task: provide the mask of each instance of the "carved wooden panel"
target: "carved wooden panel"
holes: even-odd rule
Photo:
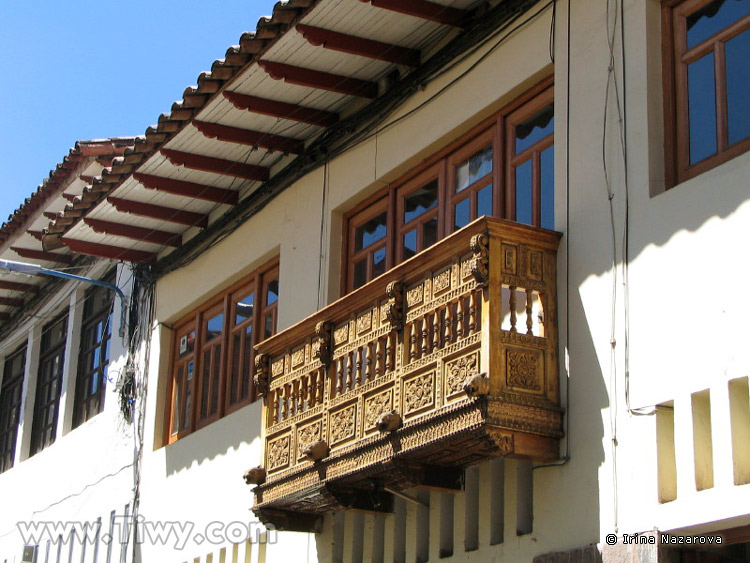
[[[451,288],[451,268],[448,268],[434,275],[433,276],[432,281],[433,297]]]
[[[507,274],[514,275],[518,273],[518,247],[514,245],[504,244],[502,246],[502,259],[501,270],[503,274]]]
[[[406,416],[414,415],[435,404],[435,371],[429,371],[404,380],[403,384],[402,401],[403,409]]]
[[[539,392],[543,392],[543,355],[541,351],[532,349],[506,348],[506,381],[507,385],[513,388],[526,391]]]
[[[356,323],[356,331],[357,337],[361,336],[366,333],[370,331],[373,325],[373,314],[374,310],[371,309],[357,316]]]
[[[268,442],[268,465],[269,471],[277,471],[283,469],[289,465],[290,461],[291,436],[288,434],[272,440]]]
[[[424,283],[420,283],[415,286],[407,290],[406,295],[407,308],[411,308],[424,302]]]
[[[339,410],[331,412],[328,425],[330,438],[329,442],[331,446],[337,445],[347,440],[354,438],[356,433],[356,404],[352,404]]]
[[[347,322],[342,325],[338,327],[334,330],[334,345],[337,346],[348,342],[349,338],[349,330],[350,332],[349,322]]]
[[[445,363],[444,388],[444,393],[446,400],[464,397],[463,384],[468,376],[476,374],[480,372],[479,365],[480,367],[479,350],[470,354],[460,357]]]
[[[384,413],[393,410],[393,391],[389,388],[384,391],[378,392],[364,399],[364,433],[373,431],[375,428],[375,423],[380,415]]]
[[[306,346],[304,345],[293,350],[291,354],[291,370],[295,369],[299,367],[305,363],[305,356]]]
[[[322,421],[319,420],[315,422],[298,428],[297,433],[296,445],[297,461],[300,461],[303,457],[302,452],[307,445],[322,439]]]

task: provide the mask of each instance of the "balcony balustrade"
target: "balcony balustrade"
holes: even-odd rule
[[[559,403],[556,304],[556,255],[560,233],[487,217],[477,220],[381,276],[256,347],[256,382],[264,398],[262,435],[264,442],[263,465],[245,475],[248,482],[256,484],[254,512],[264,521],[287,530],[315,530],[323,513],[344,508],[389,512],[395,494],[412,487],[460,490],[463,467],[500,455],[543,461],[557,460],[563,413]]]

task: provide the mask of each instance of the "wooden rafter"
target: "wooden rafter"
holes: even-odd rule
[[[296,28],[308,42],[314,45],[341,52],[358,55],[383,61],[415,67],[420,64],[420,51],[374,40],[354,36],[303,24],[297,24]]]
[[[176,165],[181,165],[187,168],[257,181],[265,181],[269,179],[269,168],[249,164],[169,149],[161,149],[161,153],[171,162]]]
[[[339,116],[335,113],[308,107],[252,96],[230,91],[224,91],[223,94],[235,107],[252,112],[279,118],[305,123],[321,127],[329,127],[338,121]]]
[[[44,217],[53,221],[57,219],[58,217],[58,213],[54,212],[43,211],[43,215]]]
[[[156,259],[156,255],[152,253],[139,250],[120,247],[67,238],[68,237],[61,237],[60,241],[74,252],[86,255],[129,262],[150,262]]]
[[[458,27],[462,27],[466,24],[468,12],[464,10],[440,4],[426,0],[359,0],[363,2],[370,2],[373,6],[409,15],[436,22],[442,24]]]
[[[163,245],[178,247],[181,245],[181,235],[169,232],[152,229],[92,218],[84,218],[84,222],[97,232],[112,235]]]
[[[4,297],[0,296],[0,305],[4,306],[15,307],[22,307],[24,303],[23,299]]]
[[[34,292],[39,292],[39,287],[33,284],[30,284],[19,282],[0,280],[0,289],[5,290],[23,292],[29,291]]]
[[[236,205],[238,201],[238,192],[232,190],[172,179],[158,176],[138,173],[134,173],[132,177],[146,188],[182,196],[190,197],[218,203],[223,203],[232,205]]]
[[[22,257],[30,259],[40,260],[58,263],[71,264],[73,259],[72,256],[64,254],[60,254],[38,250],[16,247],[11,247],[12,250]]]
[[[31,236],[40,241],[42,241],[43,236],[43,232],[42,231],[34,230],[29,230],[25,231]]]
[[[192,123],[197,129],[207,137],[229,142],[252,146],[260,147],[271,150],[285,152],[295,154],[300,154],[304,148],[304,141],[288,137],[278,135],[202,121],[194,120]]]
[[[287,83],[335,92],[346,95],[358,96],[373,99],[378,96],[378,86],[376,82],[368,81],[281,63],[261,60],[257,63],[273,78],[279,80],[283,79]]]
[[[73,202],[77,196],[78,195],[63,192],[61,195],[62,195],[62,197],[71,202]]]
[[[165,221],[188,226],[193,226],[204,228],[208,225],[208,215],[162,206],[119,198],[110,196],[106,200],[115,207],[118,211],[143,217]]]

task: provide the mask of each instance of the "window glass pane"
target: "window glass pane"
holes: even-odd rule
[[[249,397],[252,360],[253,355],[252,346],[253,345],[252,334],[253,327],[250,324],[246,329],[244,341],[245,347],[243,351],[242,380],[241,381],[242,387],[240,397],[242,399]]]
[[[386,213],[384,212],[355,229],[355,238],[354,251],[356,252],[365,248],[382,239],[386,236]]]
[[[240,361],[240,355],[242,351],[241,346],[241,333],[236,333],[233,338],[232,345],[232,355],[230,377],[230,390],[229,403],[233,404],[237,401],[238,396]]]
[[[378,276],[385,272],[386,264],[386,252],[385,248],[377,249],[373,254],[373,278]]]
[[[532,224],[532,161],[528,160],[516,167],[515,172],[516,221],[521,223]]]
[[[491,144],[477,152],[456,167],[456,186],[455,191],[459,192],[492,171],[493,167],[493,153]]]
[[[235,325],[240,324],[246,320],[252,318],[254,305],[254,293],[250,293],[250,294],[235,302]]]
[[[268,282],[266,292],[266,300],[265,305],[268,306],[278,301],[279,291],[279,283],[278,279]]]
[[[224,317],[223,313],[219,313],[206,321],[206,328],[205,339],[210,340],[217,337],[221,335],[223,328],[223,323]]]
[[[356,288],[360,287],[367,282],[367,258],[361,260],[354,265],[354,272],[353,287]]]
[[[554,113],[553,106],[551,105],[546,107],[516,126],[515,153],[519,154],[554,132]]]
[[[486,216],[493,216],[492,204],[493,202],[492,185],[491,184],[481,189],[477,194],[477,217]]]
[[[195,330],[191,330],[191,331],[181,337],[179,341],[179,357],[182,357],[191,353],[194,351],[195,343]]]
[[[415,255],[417,251],[417,233],[416,229],[412,229],[403,236],[403,259],[405,260]]]
[[[729,145],[734,144],[750,136],[750,64],[747,60],[750,56],[750,30],[746,30],[725,43],[727,84],[728,125]],[[750,0],[745,2],[750,9]]]
[[[423,248],[427,248],[436,243],[438,239],[438,221],[436,217],[424,223],[422,226]]]
[[[213,349],[213,363],[211,387],[211,391],[210,414],[214,414],[218,413],[219,388],[219,384],[221,361],[221,346],[215,346]]]
[[[687,31],[687,45],[688,49],[697,45],[746,15],[750,14],[750,0],[717,0],[686,17]]]
[[[264,338],[267,338],[273,335],[273,315],[266,315],[264,322]]]
[[[554,147],[550,146],[541,153],[540,157],[541,175],[540,173],[541,191],[541,226],[550,229],[554,229]]]
[[[690,153],[690,164],[696,163],[716,153],[717,148],[716,133],[716,111],[714,77],[714,57],[712,51],[688,66],[688,90]]]
[[[404,214],[403,221],[405,224],[429,210],[437,206],[438,200],[438,183],[436,179],[408,195],[404,200]]]
[[[466,225],[470,222],[470,198],[466,198],[455,205],[454,214],[454,229],[456,230]]]

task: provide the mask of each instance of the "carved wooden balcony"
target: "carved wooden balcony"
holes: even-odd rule
[[[459,488],[463,467],[498,455],[545,461],[557,459],[563,412],[559,405],[556,310],[556,255],[560,234],[498,219],[481,218],[308,318],[258,345],[256,380],[264,396],[263,419],[264,461],[246,481],[255,483],[255,514],[280,529],[314,530],[324,512],[345,508],[390,511],[394,493],[412,487]]]

